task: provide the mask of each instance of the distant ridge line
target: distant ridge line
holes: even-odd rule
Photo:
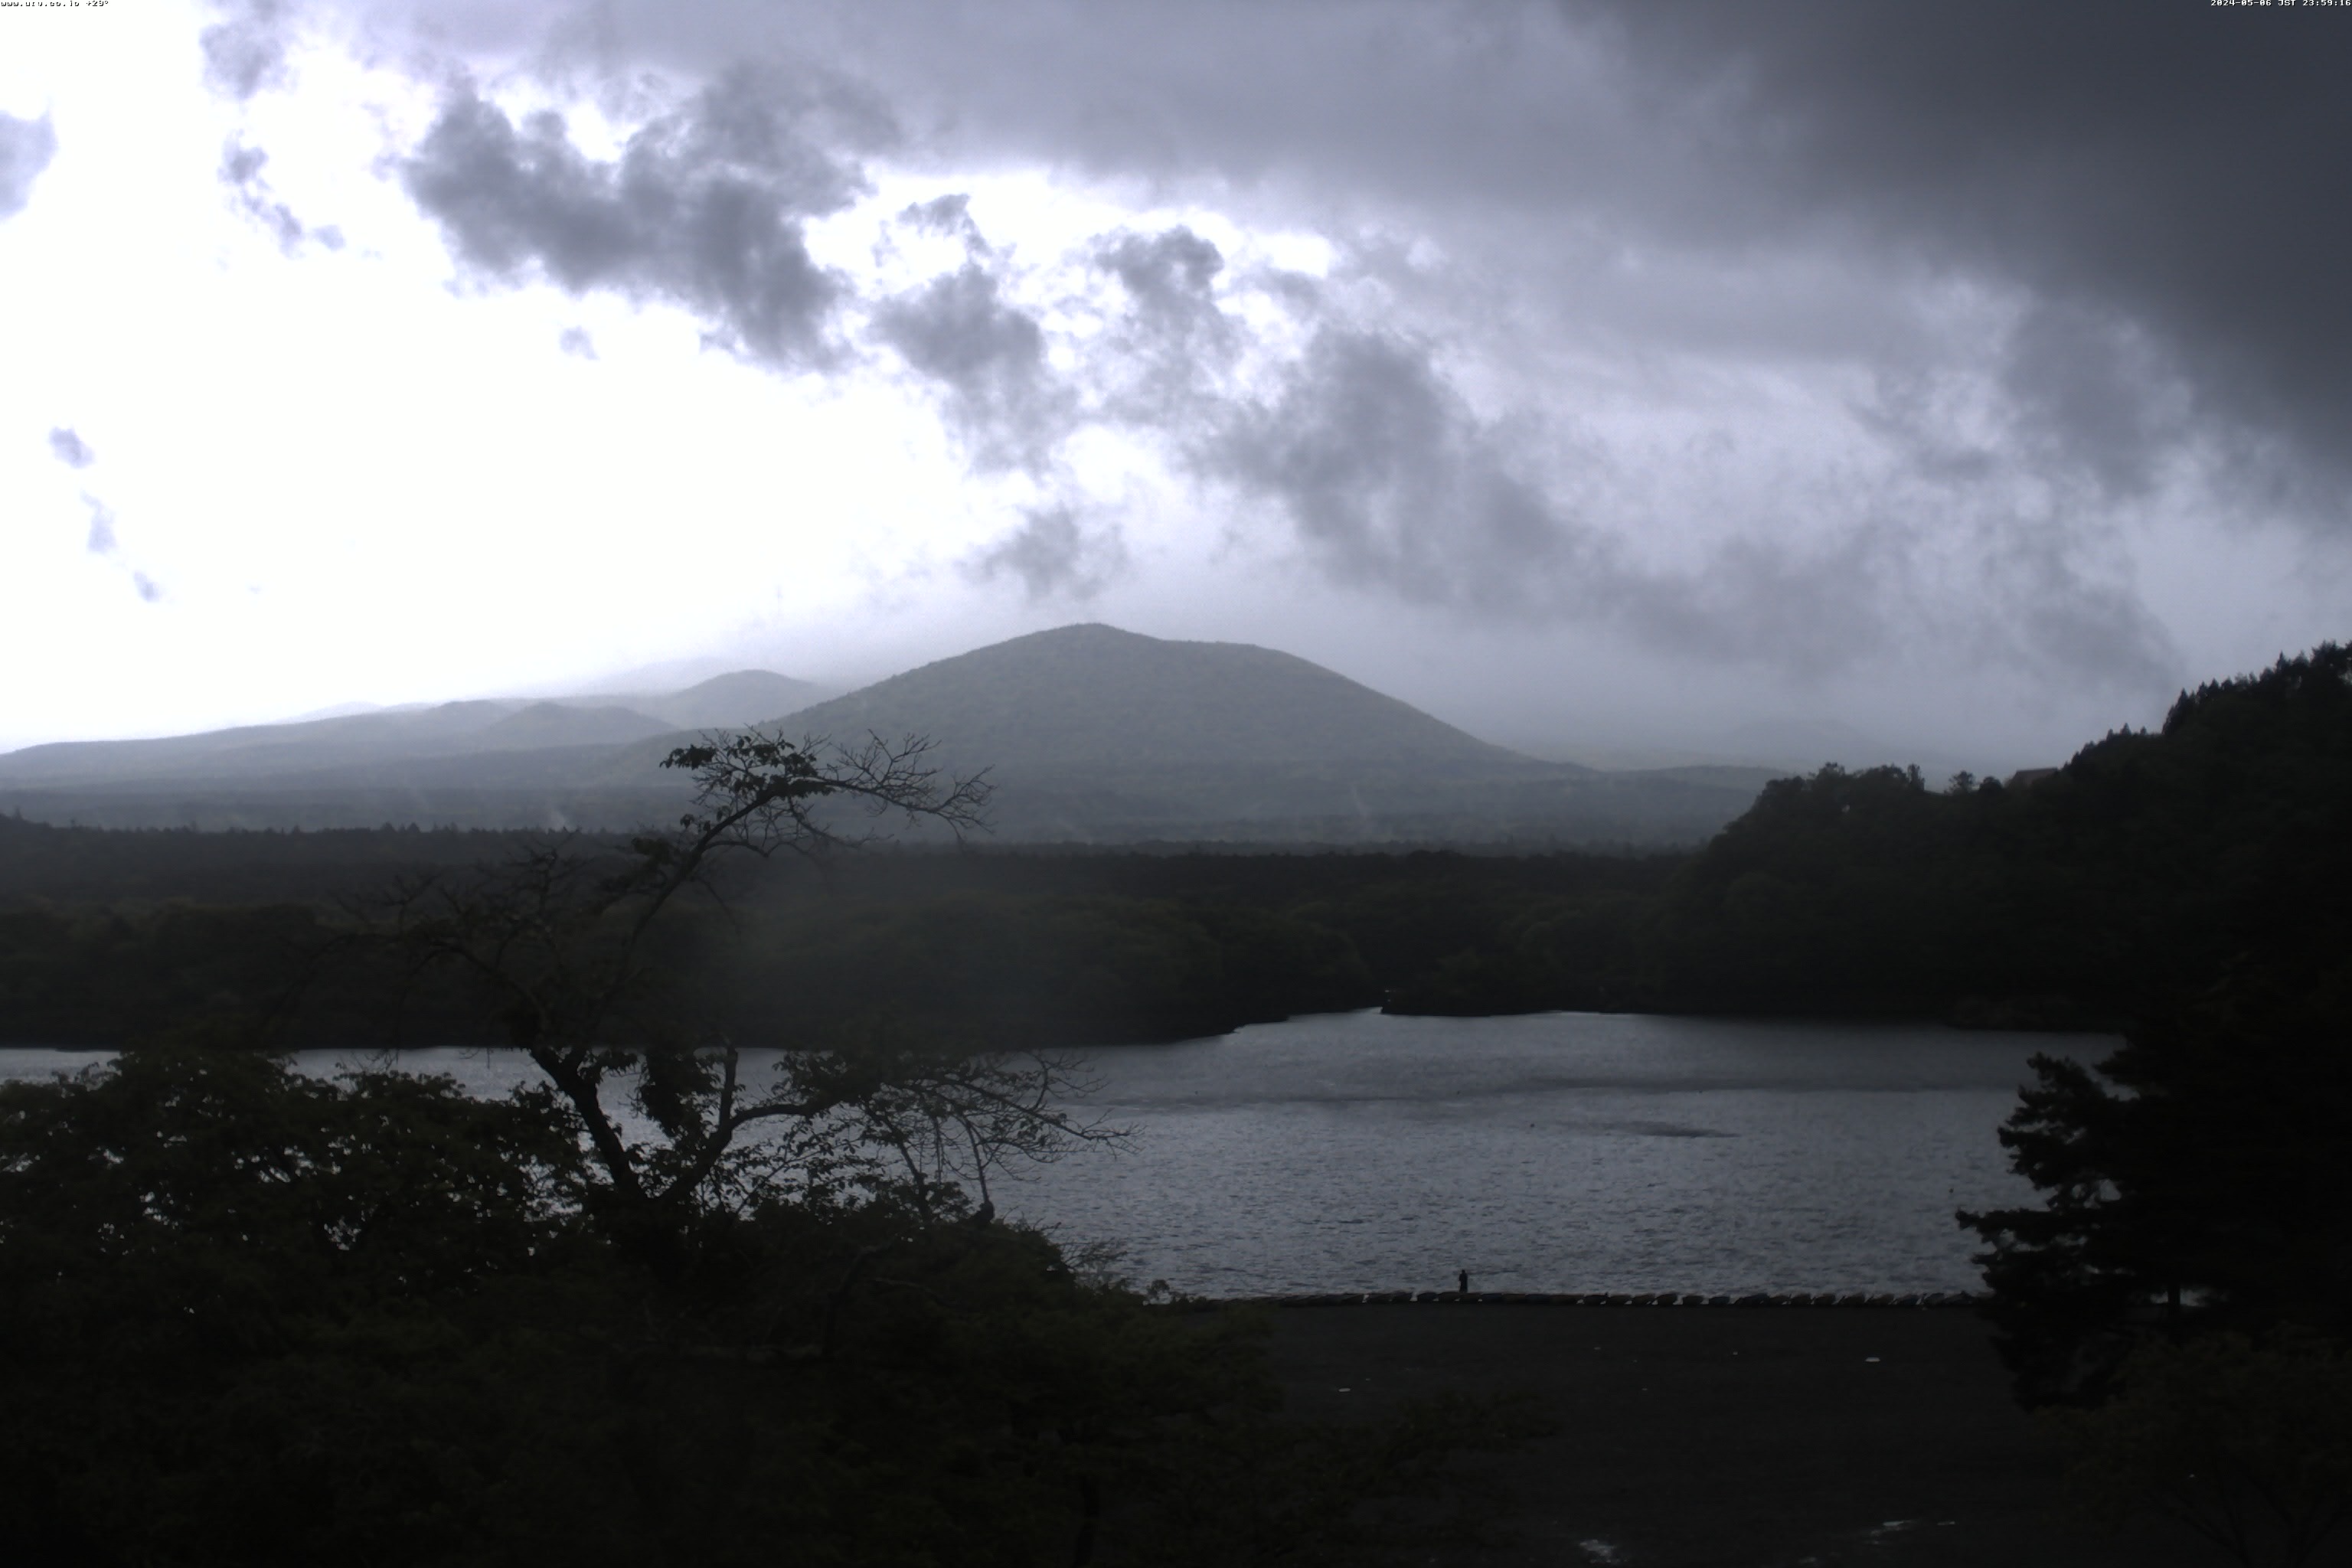
[[[1921,1310],[1978,1307],[1990,1299],[1983,1292],[1873,1293],[1864,1292],[1709,1294],[1670,1292],[1643,1293],[1475,1291],[1472,1292],[1423,1290],[1282,1294],[1223,1298],[1180,1297],[1168,1304],[1181,1309],[1207,1310],[1241,1305],[1291,1309],[1372,1305],[1485,1305],[1619,1308],[1692,1307],[1747,1309],[1786,1308],[1866,1308]]]

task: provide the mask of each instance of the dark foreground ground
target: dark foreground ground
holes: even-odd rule
[[[1273,1358],[1300,1415],[1371,1414],[1402,1398],[1444,1391],[1527,1393],[1558,1426],[1516,1453],[1475,1460],[1516,1497],[1502,1544],[1436,1550],[1425,1561],[1443,1564],[1627,1564],[1636,1568],[1839,1568],[1843,1565],[2022,1568],[2160,1568],[2222,1560],[2178,1527],[2148,1520],[2118,1537],[2065,1514],[2055,1459],[2031,1419],[2013,1405],[1982,1321],[1969,1309],[1554,1307],[1478,1304],[1286,1308],[1275,1312]]]

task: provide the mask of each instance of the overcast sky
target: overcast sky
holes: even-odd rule
[[[329,707],[575,687],[634,667],[760,665],[835,685],[1072,620],[1276,647],[1327,664],[1507,744],[1734,751],[1757,724],[1829,720],[1985,767],[2044,759],[2116,725],[2154,721],[2174,692],[2352,628],[2352,12],[2153,0],[1933,4],[1561,0],[315,0],[0,10],[0,743],[202,729]]]

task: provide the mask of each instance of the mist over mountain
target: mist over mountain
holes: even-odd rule
[[[1855,726],[1832,720],[1757,720],[1734,727],[1725,737],[1725,751],[1786,772],[1810,773],[1829,763],[1854,770],[1895,762],[1917,764],[1928,776],[1940,779],[1966,766],[1984,767],[1980,761],[1973,765],[1951,752],[1915,745],[1901,748]]]
[[[824,700],[828,689],[814,683],[761,669],[741,669],[716,676],[677,691],[633,693],[612,697],[583,696],[562,700],[569,705],[615,704],[659,720],[669,729],[739,728],[769,721]]]
[[[418,709],[389,710],[279,724],[248,726],[156,739],[49,743],[0,755],[0,784],[96,786],[158,780],[251,779],[310,770],[482,750],[492,729],[521,710],[522,703],[469,700]]]
[[[150,740],[50,743],[0,755],[0,788],[31,784],[98,787],[183,781],[256,781],[357,768],[394,768],[418,760],[585,745],[609,747],[670,729],[663,721],[618,707],[574,708],[552,702],[468,700],[420,709],[388,710],[285,724],[255,726]]]
[[[0,788],[26,784],[86,784],[266,776],[501,752],[619,745],[689,728],[743,727],[771,720],[823,694],[814,684],[764,670],[740,670],[677,691],[539,700],[488,699],[388,709],[368,708],[289,721],[143,740],[53,742],[0,754]]]
[[[951,774],[989,770],[994,834],[1001,840],[1108,843],[1161,840],[1255,842],[1497,841],[1677,842],[1699,839],[1738,813],[1769,775],[1765,770],[1676,770],[1609,776],[1573,763],[1545,763],[1485,742],[1414,708],[1307,660],[1252,645],[1163,640],[1089,623],[1021,637],[910,670],[784,717],[783,732],[845,742],[929,737],[934,763]],[[660,742],[632,748],[607,776],[617,784],[657,760]]]
[[[1406,764],[1454,769],[1522,765],[1531,760],[1476,739],[1409,705],[1297,657],[1245,644],[1161,640],[1089,623],[1024,636],[924,666],[788,715],[788,727],[835,735],[919,733],[932,738],[944,756],[974,756],[988,749],[999,763],[1026,770],[1074,766],[1289,765],[1301,763]]]
[[[650,769],[620,789],[593,782],[621,747],[654,737],[672,737],[655,750],[656,761],[686,729],[749,726],[822,694],[823,689],[772,671],[741,669],[671,692],[543,700],[490,699],[343,713],[301,721],[148,740],[52,743],[0,754],[0,806],[37,819],[127,826],[274,827],[373,826],[383,823],[532,827],[632,824],[676,807],[677,781]]]
[[[665,731],[668,726],[660,719],[627,708],[613,706],[584,708],[547,701],[530,704],[503,717],[479,732],[479,751],[535,750],[548,747],[625,742]]]
[[[673,693],[547,701],[471,701],[148,741],[54,744],[0,756],[0,807],[41,819],[119,826],[319,826],[394,824],[625,827],[677,810],[687,786],[660,760],[706,730],[766,723],[791,737],[931,739],[933,762],[950,773],[990,773],[993,837],[1006,842],[1563,842],[1653,844],[1698,841],[1746,807],[1769,771],[1685,768],[1614,773],[1534,759],[1482,741],[1404,703],[1299,658],[1244,644],[1165,641],[1097,624],[1029,635],[921,667],[845,695],[811,702],[819,688],[771,671],[739,670]]]

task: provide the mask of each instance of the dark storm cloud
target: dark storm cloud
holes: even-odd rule
[[[2055,531],[2040,529],[2018,531],[2010,550],[1994,553],[1986,566],[1990,602],[2006,607],[2006,615],[1988,624],[1987,634],[2014,639],[2014,648],[1979,650],[1989,654],[2009,653],[2019,663],[2074,674],[2118,689],[2163,690],[2179,684],[2183,661],[2170,637],[2137,599],[2117,585],[2090,580],[2054,545]]]
[[[1599,586],[1612,618],[1650,647],[1700,660],[1763,663],[1808,679],[1837,672],[1888,648],[1896,640],[1888,602],[1901,599],[1908,588],[1893,559],[1887,537],[1877,530],[1853,529],[1826,542],[1801,546],[1757,538],[1736,539],[1713,552],[1703,568],[1680,571],[1621,570],[1608,574]]]
[[[1004,0],[984,15],[931,0],[872,0],[882,24],[853,29],[822,6],[796,14],[898,100],[937,142],[980,160],[1033,159],[1082,172],[1176,186],[1196,179],[1297,212],[1380,212],[1412,222],[1524,225],[1538,256],[1593,225],[1614,245],[1707,258],[1743,277],[1778,246],[1843,255],[1885,285],[1905,275],[1973,277],[2079,322],[2118,323],[2140,357],[2195,395],[2200,422],[2289,432],[2305,457],[2344,476],[2352,405],[2352,27],[2328,8],[2213,7],[2189,0],[1992,0],[1906,6],[1874,1],[1430,0],[1423,4],[1145,0],[1109,10],[1064,0]],[[2042,427],[2049,457],[2069,456],[2099,485],[2131,491],[2179,431],[2165,408],[2113,420],[2063,417]],[[2082,412],[2024,342],[2017,384],[2032,405]],[[1821,343],[1852,353],[1833,318],[1813,324]],[[1711,329],[1738,337],[1760,326],[1732,319]]]
[[[2001,369],[2001,384],[2011,399],[2011,416],[2019,445],[2048,460],[2073,464],[2112,495],[2138,498],[2152,489],[2162,459],[2193,434],[2189,391],[2157,345],[2127,320],[2087,308],[2043,303],[2029,310],[2011,331]]]
[[[1006,300],[997,276],[976,260],[877,306],[872,321],[875,334],[939,387],[948,424],[962,440],[973,464],[983,470],[1042,467],[1069,426],[1070,406],[1066,389],[1046,365],[1045,332],[1034,316]]]
[[[1222,418],[1223,431],[1194,459],[1206,473],[1277,502],[1312,554],[1341,583],[1379,586],[1417,601],[1524,610],[1556,585],[1557,576],[1590,546],[1581,531],[1557,520],[1537,485],[1521,477],[1419,346],[1370,331],[1326,328],[1286,372],[1273,396],[1234,405]]]
[[[1139,320],[1167,336],[1186,343],[1200,335],[1219,335],[1227,323],[1214,303],[1213,282],[1225,265],[1219,247],[1183,226],[1151,235],[1127,233],[1100,243],[1096,251],[1097,265],[1118,278],[1135,304]]]
[[[519,125],[466,85],[449,94],[434,125],[400,170],[412,198],[439,224],[462,265],[480,278],[509,283],[541,275],[575,295],[595,290],[673,300],[702,317],[715,340],[745,357],[777,368],[799,369],[828,359],[828,321],[847,289],[843,279],[814,262],[804,241],[803,219],[840,209],[866,189],[854,151],[885,144],[892,134],[887,116],[871,99],[828,78],[737,71],[635,133],[616,162],[597,162],[575,149],[559,115],[534,113]]]
[[[1696,573],[1645,568],[1631,559],[1623,540],[1580,517],[1529,466],[1507,431],[1477,416],[1421,345],[1376,332],[1328,328],[1318,334],[1271,398],[1232,405],[1220,433],[1192,456],[1202,474],[1278,509],[1315,560],[1335,581],[1412,601],[1520,620],[1573,619],[1615,625],[1651,647],[1706,658],[1756,660],[1809,676],[1838,668],[1883,644],[1888,632],[1879,612],[1888,565],[1874,535],[1859,531],[1827,546],[1796,547],[1759,539],[1736,540]]]
[[[1968,660],[2030,668],[2103,689],[2139,689],[2173,681],[2180,660],[2163,630],[2132,594],[2078,567],[2067,529],[2011,520],[1990,542],[1995,564],[1958,590],[1927,574],[1913,561],[1925,536],[1970,523],[1859,493],[1860,519],[1797,532],[1759,518],[1686,567],[1643,563],[1625,522],[1643,509],[1629,500],[1622,459],[1591,448],[1571,451],[1572,473],[1538,472],[1528,435],[1478,416],[1422,343],[1364,329],[1326,326],[1265,398],[1230,400],[1214,409],[1215,432],[1188,454],[1195,473],[1243,500],[1245,521],[1270,506],[1327,576],[1341,584],[1484,618],[1610,625],[1658,653],[1705,662],[1757,664],[1811,679],[1924,645],[1944,644]],[[1666,514],[1653,523],[1671,539],[1691,520]]]
[[[57,145],[55,132],[47,116],[37,120],[18,119],[0,112],[0,219],[5,219],[22,210],[28,201],[34,183],[54,157]]]
[[[2294,431],[2308,454],[2332,459],[2352,416],[2352,26],[2329,8],[2214,7],[2189,0],[1990,0],[1903,6],[1876,0],[1433,0],[1421,4],[1161,0],[1107,9],[1062,0],[1007,0],[978,16],[932,0],[872,0],[887,25],[839,29],[836,45],[947,143],[973,157],[1034,159],[1087,173],[1171,183],[1206,177],[1242,197],[1264,192],[1293,210],[1412,212],[1437,222],[1599,223],[1612,239],[1749,263],[1776,244],[1845,250],[1867,265],[1977,276],[2092,319],[2130,321],[2218,415]],[[2147,462],[2104,430],[2085,459],[2102,479],[2124,479]]]
[[[1981,0],[1968,5],[1887,5],[1865,0],[1798,0],[1765,6],[1724,0],[1568,6],[1570,18],[1611,17],[1637,68],[1713,107],[1716,184],[1745,188],[1739,221],[1754,229],[1837,223],[1864,242],[1979,268],[2035,291],[2079,339],[2083,322],[2145,335],[2130,355],[2178,369],[2207,408],[2245,424],[2289,430],[2308,456],[2340,465],[2352,414],[2352,27],[2329,10],[2150,5],[2129,0]],[[2129,405],[2112,419],[2071,395],[2056,353],[2026,344],[2026,386],[2079,415],[2065,429],[2103,480],[2131,486],[2172,431]]]
[[[603,0],[596,25],[614,60],[706,72],[786,47],[835,62],[897,102],[922,156],[960,167],[1036,163],[1305,217],[1522,231],[1517,266],[1543,271],[1580,236],[1653,260],[1717,262],[1717,280],[1748,277],[1777,247],[1842,256],[1882,290],[1913,277],[1984,281],[2082,322],[2120,323],[2139,354],[2194,396],[2200,422],[2282,431],[2341,478],[2352,401],[2352,28],[2327,7],[2213,7],[2188,0],[1994,0],[1898,6],[1877,0],[1137,0],[1111,8],[1076,0],[867,0],[856,6],[751,0]],[[2049,459],[2077,436],[2084,476],[2127,494],[2177,428],[2163,408],[2114,421],[2061,416],[2042,427]],[[1704,264],[1670,297],[1633,300],[1630,317],[1735,339],[1773,335],[1753,311],[1709,310]],[[433,26],[512,45],[550,12],[522,0],[434,14]],[[2084,409],[2037,371],[2050,357],[2021,342],[2015,384],[2031,408]],[[1790,350],[1868,354],[1832,310],[1803,325]]]
[[[226,14],[224,20],[204,30],[200,37],[207,85],[215,91],[240,100],[251,99],[265,89],[284,85],[288,79],[287,43],[293,10],[284,0],[225,0],[216,7]]]
[[[960,268],[875,304],[870,321],[872,334],[935,386],[944,417],[976,469],[1044,471],[1077,419],[1079,389],[1048,363],[1047,334],[1037,315],[1009,299],[1003,258],[992,249],[970,215],[968,195],[955,193],[905,208],[896,221],[915,232],[961,240],[967,258]]]
[[[1101,591],[1127,567],[1128,557],[1123,532],[1114,524],[1088,527],[1073,506],[1056,505],[1027,509],[1022,526],[971,557],[962,565],[967,577],[982,582],[1010,577],[1020,582],[1032,601],[1057,595],[1083,600]]]
[[[1219,247],[1183,226],[1151,234],[1123,232],[1099,239],[1092,251],[1095,268],[1118,280],[1129,309],[1106,332],[1092,359],[1104,405],[1113,416],[1175,433],[1214,377],[1231,365],[1248,341],[1248,332],[1220,305],[1215,286],[1226,265]],[[1299,302],[1310,310],[1318,303],[1311,294]]]
[[[2096,563],[2088,512],[2151,501],[2218,427],[2287,431],[2326,459],[2328,398],[2352,397],[2341,289],[2317,300],[2314,277],[2343,277],[2345,108],[2318,94],[2345,29],[2324,18],[2325,69],[2294,63],[2268,16],[2117,6],[1618,4],[1612,0],[1138,0],[1112,8],[1060,0],[871,0],[858,7],[610,0],[598,13],[615,62],[706,72],[790,47],[867,79],[896,112],[823,123],[791,106],[800,79],[724,78],[739,114],[779,123],[833,188],[807,198],[766,157],[716,157],[697,137],[702,100],[649,126],[610,164],[579,153],[551,116],[515,123],[464,90],[403,171],[470,271],[680,302],[754,358],[792,370],[852,316],[928,384],[977,469],[1017,469],[1063,489],[966,569],[1045,594],[1082,580],[1087,503],[1066,481],[1061,443],[1091,422],[1155,443],[1253,530],[1273,526],[1333,582],[1473,616],[1610,625],[1677,655],[1820,675],[1895,655],[2000,659],[2100,682],[2146,681],[2175,657],[2145,606]],[[894,118],[908,168],[1048,168],[1325,239],[1339,258],[1323,282],[1234,264],[1192,228],[1102,234],[1074,257],[1118,302],[1084,330],[1036,305],[1037,259],[990,249],[960,195],[906,208],[903,226],[963,242],[962,265],[871,306],[808,260],[799,219],[840,207]],[[1787,384],[1796,447],[1758,489],[1690,500],[1638,470],[1655,458],[1638,423],[1769,404]],[[1546,434],[1576,424],[1571,392],[1548,403],[1540,372],[1562,346],[1611,363],[1618,444]],[[2279,477],[2278,441],[2221,443],[2280,494],[2326,498],[2326,488]],[[1806,402],[1822,386],[1874,385],[1840,428]],[[697,226],[700,193],[741,186],[740,222]],[[2264,294],[2266,271],[2309,308],[2316,348]],[[1493,403],[1522,406],[1475,413],[1446,367]],[[1775,499],[1787,474],[1810,475],[1803,504]],[[2297,149],[2295,127],[2327,132],[2326,150]],[[755,279],[776,284],[764,312],[746,303]]]
[[[96,460],[95,451],[71,427],[58,426],[49,430],[47,440],[52,453],[58,459],[77,469],[87,468]]]

